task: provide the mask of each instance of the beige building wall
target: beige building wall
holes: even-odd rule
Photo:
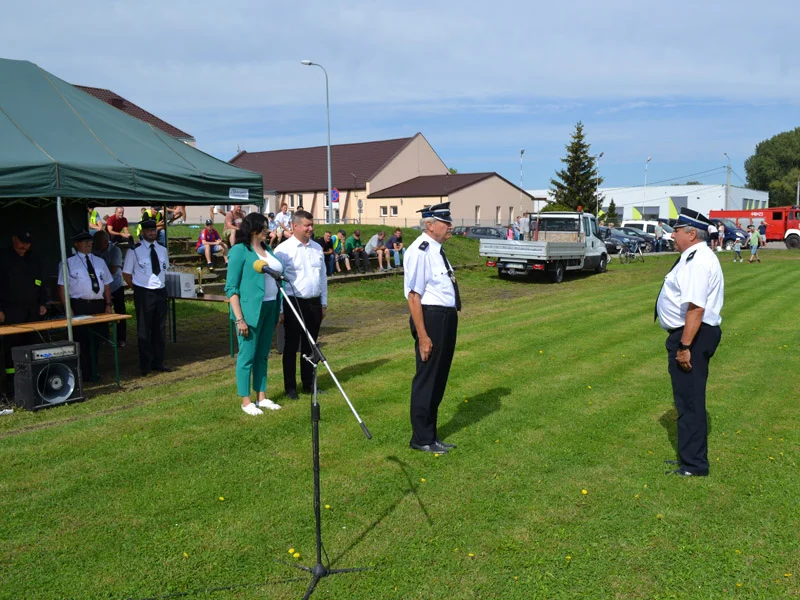
[[[534,205],[533,201],[516,188],[497,176],[493,176],[476,184],[450,194],[450,209],[455,225],[506,225],[525,212],[532,212]]]
[[[436,153],[422,134],[417,134],[396,157],[392,160],[367,183],[366,194],[375,192],[422,175],[434,175],[445,174],[449,172],[446,166]]]

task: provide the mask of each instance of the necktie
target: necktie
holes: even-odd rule
[[[447,258],[443,247],[440,247],[440,253],[447,269],[451,280],[453,284],[455,299],[456,308],[459,312],[461,309],[461,304],[459,290],[457,282],[453,271]]]
[[[100,288],[99,282],[91,261],[89,255],[86,255],[86,264],[91,283],[92,290],[95,294],[99,292]]]
[[[661,291],[663,289],[665,282],[662,282],[662,285],[660,289],[659,293],[656,298],[654,309],[654,323],[658,318],[658,314],[657,309],[658,299],[660,296]],[[678,257],[668,273],[669,274],[679,263],[681,259],[681,255],[679,253]]]
[[[152,270],[153,274],[157,276],[159,275],[161,271],[160,264],[157,253],[155,248],[155,244],[151,244],[150,249],[150,255]]]

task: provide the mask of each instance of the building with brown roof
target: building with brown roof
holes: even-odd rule
[[[450,201],[452,213],[459,223],[470,224],[506,223],[517,215],[520,208],[526,211],[532,210],[532,196],[495,173],[452,174],[421,132],[412,137],[372,142],[336,145],[331,146],[331,171],[332,187],[339,190],[340,202],[334,216],[337,222],[381,223],[393,226],[417,225],[420,219],[416,211],[427,204]],[[231,164],[263,174],[267,211],[278,212],[282,203],[286,202],[291,210],[301,206],[322,222],[327,221],[327,146],[309,148],[256,152],[241,152],[230,160]]]
[[[131,116],[154,126],[171,136],[176,138],[194,147],[196,146],[196,140],[192,135],[166,122],[130,101],[112,91],[107,89],[78,85],[73,86],[114,107]]]

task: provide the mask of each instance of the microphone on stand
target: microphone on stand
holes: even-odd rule
[[[254,270],[259,273],[267,274],[274,278],[277,281],[281,281],[285,280],[285,279],[282,273],[273,269],[269,267],[267,262],[261,259],[254,261],[253,266]]]

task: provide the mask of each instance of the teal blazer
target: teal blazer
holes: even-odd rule
[[[261,259],[253,249],[241,243],[233,246],[229,253],[229,257],[225,293],[228,298],[234,295],[239,296],[243,317],[248,326],[256,326],[259,321],[260,313],[265,291],[264,282],[264,275],[255,271],[252,266],[254,262]],[[279,303],[276,312],[276,324],[280,311],[281,296],[280,291],[275,299]],[[230,320],[237,320],[231,306],[230,311]],[[266,251],[278,260],[269,246]]]

